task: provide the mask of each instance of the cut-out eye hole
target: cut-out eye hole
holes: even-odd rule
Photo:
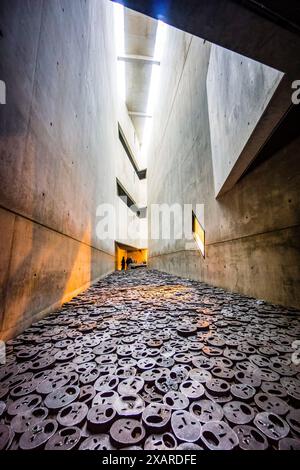
[[[76,432],[76,430],[72,428],[67,428],[69,429],[65,429],[60,432],[60,433],[62,437],[71,436],[75,434]]]
[[[32,415],[38,418],[44,416],[44,410],[40,408],[33,410],[32,414],[34,414]]]
[[[173,438],[169,435],[163,435],[163,441],[164,445],[168,448],[173,448],[175,446],[175,442]]]
[[[142,434],[141,429],[140,427],[135,427],[132,431],[131,436],[132,434],[132,438],[139,438],[141,435]]]
[[[54,428],[54,424],[50,422],[49,424],[48,422],[44,429],[44,432],[47,434],[51,433],[52,431],[53,433]]]
[[[147,417],[147,422],[151,424],[158,424],[162,422],[163,420],[163,418],[161,416],[157,415],[151,415]]]
[[[72,408],[73,407],[69,406],[67,407],[61,411],[61,417],[65,417],[66,416],[71,412]]]
[[[252,429],[251,432],[252,435],[257,442],[263,443],[264,441],[263,437],[259,434],[256,430]]]

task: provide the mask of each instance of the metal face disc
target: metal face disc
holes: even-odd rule
[[[179,410],[172,413],[171,423],[172,429],[176,437],[179,441],[192,442],[196,442],[199,440],[201,433],[201,427],[200,422],[196,419],[194,415],[184,410]]]
[[[254,422],[255,426],[264,434],[269,438],[273,440],[277,440],[282,439],[288,435],[290,429],[288,425],[282,418],[277,415],[271,413],[265,412],[261,412],[263,413],[258,413],[255,417]]]
[[[140,377],[129,377],[121,382],[118,387],[118,393],[121,395],[131,395],[138,394],[142,389],[144,385],[144,380]]]
[[[184,394],[180,392],[175,391],[171,391],[164,395],[163,402],[174,411],[187,409],[189,405],[189,401],[188,397]]]
[[[167,427],[171,418],[171,409],[166,405],[158,403],[150,403],[145,409],[142,415],[142,419],[144,424],[146,428],[153,432],[160,432],[164,431]]]
[[[48,410],[43,407],[38,407],[24,413],[19,413],[12,419],[11,424],[12,429],[16,433],[21,434],[25,432],[32,426],[46,419],[48,415]]]
[[[265,436],[254,427],[246,425],[238,425],[233,428],[233,430],[237,436],[239,441],[239,445],[240,449],[245,450],[266,450],[269,446],[268,442]]]
[[[45,398],[44,402],[48,409],[53,410],[59,409],[64,407],[76,400],[78,398],[80,391],[79,387],[70,385],[61,388],[58,390],[51,393]]]
[[[230,422],[234,424],[245,424],[249,423],[254,419],[255,413],[252,407],[243,402],[239,401],[232,401],[225,404],[223,408],[225,417]]]
[[[99,435],[94,435],[89,437],[82,442],[79,448],[79,450],[109,450],[115,450],[115,447],[113,447],[110,441],[109,435],[105,434],[97,434]]]
[[[66,427],[72,427],[83,424],[88,412],[88,407],[86,404],[79,402],[73,402],[64,408],[60,410],[57,416],[57,420],[60,425]]]
[[[232,450],[240,443],[236,434],[229,426],[229,425],[222,421],[213,421],[203,425],[201,432],[201,439],[204,444],[208,449],[213,450]]]
[[[140,421],[134,419],[130,419],[120,419],[113,423],[110,429],[110,434],[112,442],[114,443],[116,447],[125,447],[139,444],[144,440],[146,433],[144,428]]]
[[[81,439],[81,432],[79,428],[73,427],[66,427],[53,435],[48,441],[45,447],[45,450],[70,450],[74,449],[78,446]]]
[[[127,396],[121,396],[117,398],[113,405],[113,406],[117,413],[121,417],[136,417],[140,416],[143,412],[145,408],[145,402],[140,396],[136,395],[131,395]]]
[[[256,392],[256,390],[252,385],[241,383],[237,384],[233,384],[230,389],[232,395],[236,398],[240,400],[244,400],[246,401],[251,400],[254,396]]]
[[[55,433],[57,429],[58,425],[55,420],[46,420],[32,426],[21,436],[19,444],[20,445],[20,449],[25,450],[29,450],[38,449],[42,447]]]
[[[254,400],[256,404],[261,410],[276,414],[282,416],[287,414],[290,408],[289,407],[285,401],[284,401],[280,398],[269,395],[265,393],[259,393],[255,395]]]
[[[144,446],[144,450],[151,450],[155,451],[168,450],[175,450],[177,447],[177,443],[176,439],[173,434],[169,433],[165,433],[161,435],[151,435],[147,438]]]
[[[105,405],[100,405],[92,407],[89,411],[87,417],[88,427],[91,431],[96,433],[103,432],[109,430],[110,426],[113,422],[116,415],[116,411],[112,405],[107,404]]]
[[[221,421],[224,415],[222,407],[218,404],[210,400],[204,400],[196,401],[191,404],[189,409],[190,413],[194,415],[196,419],[200,421],[200,423],[204,424],[211,421]]]

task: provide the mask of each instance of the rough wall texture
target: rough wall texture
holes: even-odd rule
[[[149,240],[149,267],[202,281],[276,303],[300,307],[300,285],[299,196],[300,178],[298,158],[300,141],[295,141],[236,184],[233,189],[216,200],[214,189],[214,180],[206,83],[210,54],[210,44],[175,30],[169,33],[162,66],[161,94],[158,99],[160,108],[154,120],[155,126],[148,171],[148,204],[178,203],[183,204],[205,204],[203,224],[206,232],[206,255],[205,260],[195,246],[187,250],[186,240]],[[172,226],[176,228],[176,221],[172,220]]]
[[[210,124],[212,157],[213,164],[215,193],[219,194],[230,174],[245,148],[246,145],[269,104],[283,76],[280,72],[228,50],[212,45],[207,80],[207,93]],[[275,112],[268,119],[268,125],[265,131],[264,142],[270,134],[279,120]],[[257,147],[253,151],[256,155],[263,143],[256,135]],[[246,162],[244,170],[248,167]]]
[[[0,7],[0,26],[2,34],[0,40],[0,78],[7,83],[7,105],[0,107],[0,316],[1,337],[7,338],[22,330],[34,320],[72,296],[93,281],[114,269],[114,240],[100,241],[96,235],[96,208],[102,202],[115,204],[115,171],[113,155],[118,144],[118,135],[115,96],[115,57],[112,30],[113,26],[112,3],[100,0],[2,0]]]

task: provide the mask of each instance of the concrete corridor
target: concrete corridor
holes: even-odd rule
[[[191,281],[155,271],[143,270],[113,273],[45,319],[39,321],[17,338],[7,342],[7,365],[0,368],[0,449],[114,449],[118,448],[156,450],[193,449],[299,449],[300,367],[292,363],[293,343],[300,332],[300,327],[296,311],[228,292],[196,281]]]
[[[235,0],[0,0],[0,449],[118,449],[170,450],[185,449],[300,449],[300,125],[300,1]]]

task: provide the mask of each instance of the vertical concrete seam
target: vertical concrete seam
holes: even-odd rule
[[[42,0],[40,19],[40,25],[38,37],[38,41],[36,50],[35,63],[32,79],[32,84],[31,99],[28,118],[26,134],[25,143],[25,147],[24,152],[26,153],[28,142],[29,132],[31,123],[34,94],[36,86],[36,78],[37,64],[39,55],[41,39],[42,28],[44,12],[44,0]],[[24,158],[23,160],[23,168],[24,166]]]

